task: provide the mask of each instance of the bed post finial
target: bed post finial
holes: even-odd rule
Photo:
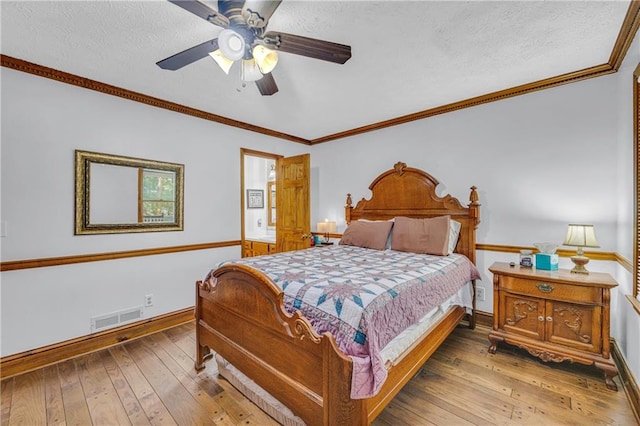
[[[469,199],[470,199],[469,208],[470,212],[470,216],[475,219],[475,228],[476,230],[480,222],[479,213],[479,208],[481,204],[479,202],[479,197],[476,186],[472,186]]]
[[[478,206],[480,205],[478,201],[479,201],[479,197],[477,191],[477,187],[475,186],[473,186],[469,189],[471,189],[470,198],[470,202],[471,200],[470,206]]]
[[[353,207],[352,206],[352,200],[351,195],[349,192],[347,195],[345,207],[345,220],[347,224],[351,222],[351,212]]]

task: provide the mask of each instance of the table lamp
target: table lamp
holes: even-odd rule
[[[584,267],[589,261],[588,257],[584,256],[583,247],[599,247],[595,236],[594,225],[574,224],[569,224],[567,233],[563,245],[568,246],[574,246],[578,247],[576,255],[571,257],[571,259],[575,266],[571,271],[573,273],[587,274],[590,272]]]
[[[324,242],[327,243],[329,242],[329,234],[337,232],[336,231],[336,222],[334,221],[330,221],[326,218],[324,222],[318,222],[317,224],[317,228],[318,232],[323,234],[324,238]]]

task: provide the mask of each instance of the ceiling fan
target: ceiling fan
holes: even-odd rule
[[[218,0],[218,11],[197,0],[167,0],[193,14],[213,24],[224,28],[217,37],[156,62],[161,69],[176,70],[210,55],[227,74],[234,63],[241,60],[241,78],[244,86],[248,81],[254,81],[262,95],[271,95],[279,91],[271,73],[277,62],[278,52],[285,52],[336,63],[343,64],[351,57],[351,46],[274,31],[265,31],[270,18],[283,0],[264,1],[260,0],[232,1]]]

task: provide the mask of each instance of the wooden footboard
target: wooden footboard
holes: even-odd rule
[[[339,350],[333,337],[329,332],[319,336],[312,328],[308,320],[299,313],[290,315],[283,309],[283,291],[265,275],[245,265],[229,264],[216,269],[210,281],[196,283],[196,333],[197,349],[196,369],[202,369],[212,350],[218,353],[300,417],[309,425],[368,425],[411,378],[457,325],[464,315],[464,308],[453,308],[426,337],[422,339],[402,361],[390,370],[388,378],[379,394],[366,400],[352,400],[350,396],[352,361]]]
[[[197,283],[196,314],[196,338],[198,349],[196,369],[202,368],[210,348],[218,353],[299,416],[308,424],[366,424],[366,416],[363,400],[350,400],[351,360],[340,352],[333,337],[328,333],[320,336],[313,330],[308,320],[298,313],[290,315],[285,312],[283,306],[283,292],[267,277],[252,268],[241,265],[225,265],[215,271],[213,280]]]

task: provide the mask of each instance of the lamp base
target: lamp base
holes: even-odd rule
[[[571,257],[571,261],[575,264],[574,268],[569,272],[574,273],[585,274],[589,274],[589,272],[585,267],[585,265],[589,262],[589,258],[585,256],[577,255]]]

